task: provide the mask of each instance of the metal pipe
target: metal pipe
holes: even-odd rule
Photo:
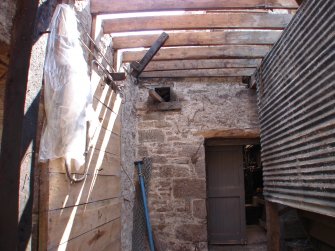
[[[147,204],[146,193],[143,175],[142,170],[143,161],[137,161],[133,163],[137,166],[139,178],[140,188],[141,186],[141,192],[143,203],[144,208],[145,212],[146,223],[148,235],[150,251],[155,251],[153,237],[152,232],[152,228],[151,226],[149,213]]]

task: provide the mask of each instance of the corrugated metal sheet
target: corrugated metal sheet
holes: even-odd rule
[[[335,217],[335,35],[335,0],[305,0],[303,4],[279,40],[271,51],[264,59],[257,73],[256,78],[258,90],[258,100],[261,128],[262,157],[264,172],[264,192],[267,199],[286,205]]]

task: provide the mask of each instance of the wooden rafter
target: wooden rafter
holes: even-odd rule
[[[190,59],[203,59],[226,58],[261,58],[270,50],[271,46],[265,45],[224,45],[222,46],[201,46],[187,47],[165,48],[163,47],[155,56],[152,60],[167,60]],[[127,51],[123,52],[122,59],[123,62],[127,62],[138,61],[143,57],[147,50],[141,51]]]
[[[144,72],[139,76],[142,78],[160,78],[181,77],[211,77],[240,76],[251,76],[257,68],[224,68],[222,69],[209,69],[187,70],[180,70],[164,71]]]
[[[91,0],[91,12],[96,14],[107,13],[137,12],[146,11],[178,10],[210,10],[227,9],[235,8],[233,9],[248,8],[254,9],[263,8],[285,8],[294,9],[298,7],[298,6],[295,0],[224,0],[196,0],[198,1],[190,0],[163,0],[159,1],[155,0],[129,0],[115,1],[111,2],[110,0]]]
[[[165,42],[164,46],[183,46],[187,45],[191,46],[204,45],[213,45],[236,44],[240,44],[242,45],[247,44],[251,45],[262,44],[272,44],[276,42],[279,38],[281,34],[282,30],[257,30],[247,31],[243,30],[239,31],[229,30],[222,30],[224,31],[204,32],[206,31],[198,32],[191,32],[169,33],[169,39]],[[114,37],[113,40],[113,49],[120,49],[142,47],[150,47],[154,42],[157,38],[158,34],[150,35],[137,35]]]
[[[211,13],[209,14],[192,14],[169,16],[156,16],[134,17],[115,19],[106,19],[103,24],[104,33],[126,32],[152,30],[173,30],[196,29],[234,28],[247,29],[245,28],[260,29],[281,29],[285,28],[292,18],[292,14],[280,14],[258,13]]]
[[[149,63],[144,71],[157,71],[176,70],[181,69],[179,70],[198,69],[204,69],[227,68],[244,68],[257,67],[260,63],[262,59],[205,59],[201,60],[181,60],[159,61],[154,61]]]

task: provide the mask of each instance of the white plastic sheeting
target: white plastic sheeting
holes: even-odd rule
[[[39,157],[41,161],[51,160],[63,157],[68,163],[74,161],[77,168],[85,162],[84,156],[86,139],[86,126],[91,107],[93,96],[90,81],[88,74],[88,69],[79,40],[80,35],[77,29],[77,22],[74,10],[70,6],[63,4],[59,4],[56,9],[51,22],[49,38],[47,48],[47,54],[44,69],[44,97],[46,117],[41,140],[40,151]]]

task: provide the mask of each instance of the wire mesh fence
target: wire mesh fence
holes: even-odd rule
[[[137,180],[135,188],[135,198],[133,210],[133,221],[132,244],[132,251],[145,251],[149,250],[146,225],[144,208],[141,193],[140,187],[138,181],[138,175]],[[152,158],[143,158],[143,165],[142,172],[146,190],[147,194],[150,182],[152,166]]]

